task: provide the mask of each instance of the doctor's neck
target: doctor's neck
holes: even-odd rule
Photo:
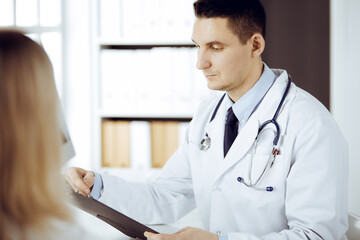
[[[252,65],[249,70],[247,75],[243,79],[239,79],[240,82],[239,82],[238,86],[234,89],[228,90],[227,93],[229,97],[234,103],[238,100],[250,90],[256,83],[260,78],[264,70],[264,65],[261,57],[258,57]]]

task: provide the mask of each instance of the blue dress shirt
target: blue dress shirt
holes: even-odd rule
[[[254,111],[255,111],[265,95],[272,85],[277,77],[269,67],[264,63],[264,69],[262,75],[252,88],[247,92],[238,100],[234,103],[226,93],[225,99],[224,99],[226,106],[227,111],[230,107],[234,107],[233,108],[234,113],[239,121],[239,131],[246,123]]]

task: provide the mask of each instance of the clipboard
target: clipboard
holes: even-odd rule
[[[98,218],[112,226],[131,238],[143,239],[146,240],[146,237],[143,235],[145,231],[156,233],[158,232],[146,226],[123,214],[96,200],[90,196],[88,197],[73,192],[71,195],[72,201],[72,205],[73,204],[80,209]]]

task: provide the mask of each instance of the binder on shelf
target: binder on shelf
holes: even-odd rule
[[[178,147],[179,122],[169,121],[150,121],[151,137],[151,162],[152,168],[162,168],[166,162],[176,150]]]
[[[130,121],[121,121],[107,120],[103,120],[102,123],[102,167],[109,167],[130,168]]]
[[[118,0],[108,0],[104,1],[99,1],[99,5],[100,5],[98,13],[99,15],[99,30],[101,38],[111,39],[115,39],[120,37],[122,32],[122,23],[121,18],[122,14],[121,11],[121,2]]]
[[[153,114],[168,113],[181,112],[191,115],[195,110],[198,103],[197,99],[202,96],[207,95],[209,91],[206,86],[206,80],[202,75],[201,71],[195,70],[196,52],[196,48],[156,48],[149,50],[122,50],[106,49],[101,51],[101,109],[121,109],[122,112],[130,112],[140,108],[142,113],[149,113]],[[143,70],[138,71],[139,68]]]

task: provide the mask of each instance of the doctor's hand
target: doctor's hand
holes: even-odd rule
[[[87,171],[81,168],[72,167],[67,169],[66,170],[65,177],[66,179],[69,183],[74,191],[83,195],[86,196],[91,193],[90,192],[95,180],[95,176],[93,172],[89,171]]]
[[[218,240],[218,236],[217,235],[197,228],[190,227],[186,227],[173,234],[157,234],[149,232],[145,232],[144,235],[148,240],[174,240],[172,239],[181,240]]]

